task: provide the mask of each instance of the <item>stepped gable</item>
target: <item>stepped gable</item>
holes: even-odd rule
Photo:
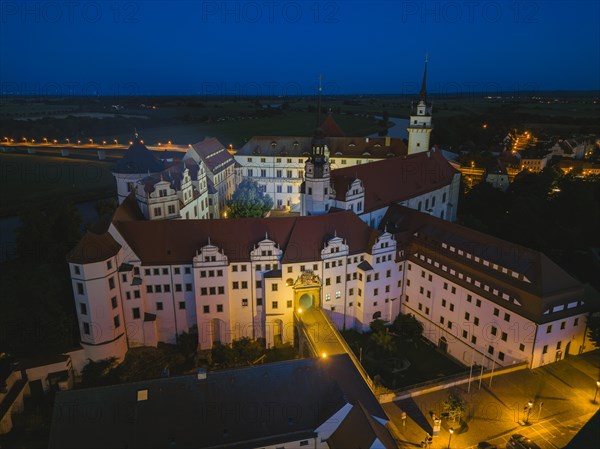
[[[452,182],[454,174],[459,172],[452,167],[439,151],[429,151],[411,155],[334,170],[331,173],[331,177],[338,201],[345,201],[346,193],[352,182],[356,179],[360,179],[365,189],[365,201],[364,210],[367,212],[385,207],[391,203],[395,203],[442,188]]]
[[[136,137],[133,143],[128,149],[125,154],[116,164],[115,173],[128,174],[153,173],[157,173],[163,170],[164,166],[146,146]]]

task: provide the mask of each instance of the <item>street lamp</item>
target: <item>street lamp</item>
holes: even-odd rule
[[[596,404],[597,402],[597,397],[598,391],[600,387],[600,380],[596,381],[596,388],[593,403]]]
[[[116,139],[114,139],[114,144],[117,145],[118,144],[118,140]]]
[[[450,449],[451,445],[450,447],[452,435],[454,431],[453,427],[449,428],[449,434],[448,449]]]
[[[70,139],[68,138],[64,139],[66,140],[67,144],[70,144]]]
[[[533,404],[534,403],[530,400],[527,405],[528,410],[527,412],[527,416],[525,422],[526,425],[529,424],[529,418],[530,414]]]

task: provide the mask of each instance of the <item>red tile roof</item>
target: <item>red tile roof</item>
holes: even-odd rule
[[[326,137],[343,137],[346,135],[342,129],[339,126],[333,117],[331,113],[329,113],[324,121],[321,125],[322,134]]]
[[[396,203],[423,194],[436,190],[451,183],[454,175],[459,172],[452,167],[439,151],[430,151],[402,157],[397,157],[371,163],[333,170],[331,174],[331,181],[336,192],[336,200],[344,201],[348,188],[355,179],[360,179],[365,189],[365,212],[379,209],[392,203]]]
[[[347,241],[351,254],[370,250],[368,246],[371,231],[369,227],[352,212],[347,211],[317,216],[274,218],[245,218],[233,220],[205,220],[115,221],[114,224],[118,231],[145,265],[174,264],[190,264],[197,250],[208,243],[209,238],[213,244],[223,249],[230,261],[249,261],[251,252],[256,244],[267,236],[276,242],[284,252],[282,263],[290,263],[319,260],[321,251],[325,242],[336,234]]]
[[[67,255],[67,261],[70,263],[85,264],[103,261],[116,255],[122,246],[115,241],[111,234],[107,232],[99,235],[92,232],[88,231],[79,242],[75,248]]]

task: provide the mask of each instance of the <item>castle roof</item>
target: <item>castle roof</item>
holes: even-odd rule
[[[234,159],[221,142],[217,138],[211,137],[206,137],[203,141],[193,144],[190,151],[193,151],[198,159],[203,161],[212,174],[216,174],[222,171],[230,165],[235,163]]]
[[[147,147],[137,138],[136,138],[133,143],[128,149],[123,157],[117,161],[114,173],[131,174],[152,173],[156,173],[163,170],[163,165]]]
[[[450,184],[454,175],[459,171],[452,167],[439,151],[429,151],[401,157],[393,158],[381,161],[333,170],[331,174],[331,181],[336,192],[336,200],[345,201],[347,190],[355,179],[360,179],[365,190],[365,198],[364,211],[368,212],[374,210],[433,191]]]
[[[96,234],[90,231],[88,231],[79,242],[75,248],[66,256],[69,263],[85,264],[103,261],[116,255],[122,246],[115,241],[111,234],[107,232],[100,234]]]
[[[404,248],[408,257],[420,263],[424,262],[417,254],[446,264],[453,269],[450,273],[432,265],[429,269],[446,277],[455,272],[453,281],[508,309],[539,323],[559,319],[562,313],[572,315],[574,306],[583,309],[588,308],[584,286],[542,253],[399,205],[395,204],[390,206],[381,222],[381,227],[394,234],[400,246]],[[467,278],[479,280],[480,286],[467,282]],[[496,289],[500,294],[493,294]]]
[[[407,146],[401,139],[381,137],[324,137],[324,142],[328,149],[330,158],[344,157],[349,158],[367,158],[371,159],[407,155]],[[254,136],[237,151],[236,156],[305,157],[311,154],[312,138],[299,136]]]
[[[264,218],[246,218],[223,220],[162,220],[158,221],[116,220],[113,224],[144,265],[179,264],[189,264],[199,249],[207,244],[210,237],[211,243],[224,251],[230,262],[250,261],[250,253],[258,242],[264,239],[266,235],[280,246],[283,251],[282,263],[292,263],[318,260],[324,244],[336,234],[346,239],[351,254],[370,251],[369,245],[370,229],[360,218],[350,211],[323,215],[302,217]],[[134,214],[121,214],[120,216],[128,217]]]

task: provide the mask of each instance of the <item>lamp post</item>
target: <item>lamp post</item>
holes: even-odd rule
[[[597,403],[597,399],[598,391],[600,387],[600,380],[596,381],[596,388],[593,403],[595,404]]]
[[[453,427],[449,428],[449,434],[448,449],[450,449],[452,435],[454,431]]]
[[[530,400],[527,405],[527,407],[528,409],[526,418],[525,423],[527,426],[529,423],[529,418],[530,414],[533,404],[534,403]]]

